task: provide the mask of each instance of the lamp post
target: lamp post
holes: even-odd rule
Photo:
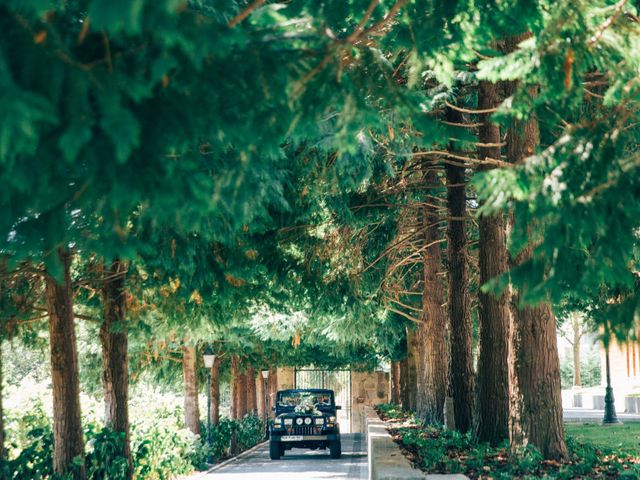
[[[263,380],[264,404],[264,410],[265,432],[265,438],[268,438],[269,434],[268,423],[268,410],[269,412],[268,403],[268,398],[267,383],[270,370],[266,369],[261,371],[262,376]]]
[[[605,348],[606,380],[607,384],[606,383],[604,406],[604,415],[602,423],[605,424],[616,424],[621,423],[617,416],[615,408],[615,403],[612,386],[611,385],[610,362],[609,353],[609,345],[606,343]]]
[[[208,344],[204,351],[203,358],[205,367],[207,368],[208,377],[207,398],[207,435],[206,442],[209,449],[211,448],[211,370],[214,364],[215,360],[215,355],[213,351]]]

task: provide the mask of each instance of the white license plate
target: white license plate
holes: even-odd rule
[[[303,440],[303,436],[301,435],[286,435],[281,437],[281,441],[301,441]]]

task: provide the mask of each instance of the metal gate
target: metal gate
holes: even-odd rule
[[[350,433],[351,429],[351,374],[350,370],[330,370],[308,369],[295,369],[294,384],[294,388],[317,388],[330,389],[334,391],[336,405],[341,406],[341,410],[338,410],[337,414],[340,425],[340,429],[342,433]]]

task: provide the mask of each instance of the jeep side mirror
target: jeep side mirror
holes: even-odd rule
[[[341,410],[342,407],[340,406],[336,406],[336,410]]]

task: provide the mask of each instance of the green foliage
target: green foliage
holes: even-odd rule
[[[575,478],[635,478],[640,472],[637,462],[638,449],[635,440],[626,443],[623,448],[615,439],[629,438],[629,432],[614,432],[607,427],[593,425],[591,431],[586,431],[583,426],[569,425],[567,443],[569,450],[569,460],[565,462],[544,461],[539,451],[530,446],[515,456],[508,455],[506,446],[493,448],[485,444],[475,444],[471,434],[463,435],[454,430],[448,430],[438,427],[413,425],[393,429],[392,433],[398,435],[402,447],[408,450],[418,459],[418,463],[422,469],[430,473],[462,473],[474,478],[482,476],[490,476],[497,479],[526,478],[570,479]],[[384,406],[383,410],[393,410],[393,406]],[[638,427],[629,427],[635,430],[636,437]]]
[[[215,462],[252,447],[264,439],[264,426],[257,415],[248,415],[241,420],[222,418],[219,424],[212,429],[212,445],[209,449],[203,439],[196,437],[182,426],[182,409],[160,408],[152,411],[151,418],[132,422],[131,437],[134,477],[141,480],[164,480],[191,473],[195,469],[206,469],[209,458]],[[12,440],[9,452],[9,460],[1,465],[10,480],[61,480],[53,475],[53,437],[49,419],[40,402],[36,401],[31,409],[16,416],[12,415],[7,418],[9,436]],[[126,459],[122,455],[123,434],[111,431],[93,419],[85,419],[83,423],[86,442],[85,457],[88,478],[94,480],[117,480],[125,478],[129,467]],[[237,442],[237,452],[230,452],[231,441],[235,434]]]

